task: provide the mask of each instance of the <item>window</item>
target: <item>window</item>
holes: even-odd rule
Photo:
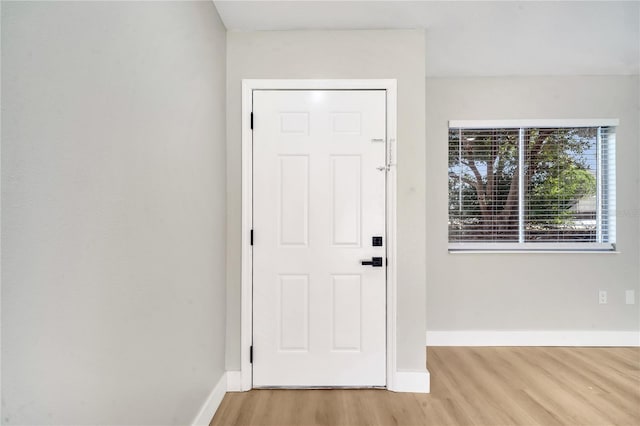
[[[451,121],[449,125],[449,250],[611,250],[615,248],[615,127],[617,120],[580,120],[566,121],[548,120],[543,122],[531,121]]]

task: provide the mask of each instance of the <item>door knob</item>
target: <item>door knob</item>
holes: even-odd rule
[[[366,260],[361,261],[361,264],[364,265],[369,265],[375,267],[382,267],[383,265],[382,257],[372,257],[370,261]]]

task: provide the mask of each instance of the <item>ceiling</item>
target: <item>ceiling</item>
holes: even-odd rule
[[[640,1],[613,2],[561,1],[542,2],[530,1],[268,1],[215,0],[216,7],[227,29],[240,31],[277,30],[426,29],[426,67],[428,76],[573,75],[628,75],[640,73]]]

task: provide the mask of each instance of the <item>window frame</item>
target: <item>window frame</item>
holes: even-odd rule
[[[529,252],[616,252],[615,197],[615,161],[608,173],[613,173],[613,186],[606,191],[612,192],[614,200],[609,210],[609,218],[613,220],[613,230],[608,230],[612,235],[611,242],[492,242],[452,242],[448,240],[448,249],[449,253],[462,252],[506,252],[510,253]],[[521,132],[526,128],[566,128],[589,127],[617,127],[620,119],[523,119],[521,120],[448,120],[448,130],[455,129],[517,129]],[[519,226],[523,226],[523,219],[524,191],[520,191],[518,199],[519,221]],[[598,178],[597,196],[600,197],[603,189],[602,184]],[[602,162],[598,159],[598,176],[602,175]],[[596,223],[597,228],[602,226],[602,217],[598,216]],[[598,133],[597,151],[601,151],[600,135]],[[610,143],[615,156],[615,138]],[[521,186],[523,177],[520,173],[519,177]],[[519,154],[519,162],[524,160]],[[520,146],[518,152],[522,152],[522,146]],[[523,228],[518,230],[523,233]]]

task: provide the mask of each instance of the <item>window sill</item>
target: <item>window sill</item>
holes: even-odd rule
[[[476,249],[466,249],[464,250],[448,250],[448,253],[453,255],[460,254],[533,254],[604,254],[621,254],[621,252],[616,250],[558,250],[550,249],[528,250],[498,250]]]

